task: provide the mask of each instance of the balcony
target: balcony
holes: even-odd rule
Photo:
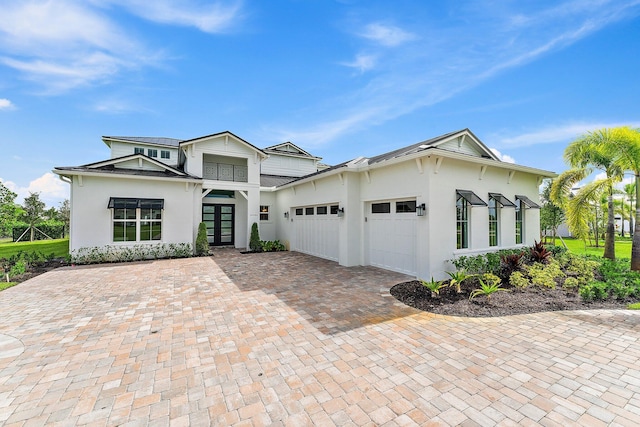
[[[236,182],[248,182],[248,170],[247,166],[205,161],[203,164],[203,178],[209,180],[227,181]]]

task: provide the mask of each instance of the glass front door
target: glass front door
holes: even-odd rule
[[[207,228],[207,238],[210,246],[234,245],[234,205],[220,204],[202,205],[202,219]]]

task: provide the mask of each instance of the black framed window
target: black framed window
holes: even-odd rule
[[[157,151],[157,149],[148,149],[147,151],[147,155],[150,157],[156,157],[158,156]]]
[[[415,213],[416,211],[416,202],[415,200],[413,201],[400,201],[396,202],[396,213]]]
[[[385,202],[383,203],[372,203],[371,208],[371,213],[374,214],[390,213],[390,206],[391,206],[390,202]]]
[[[327,213],[327,207],[325,206],[320,206],[316,207],[316,214],[319,215],[326,215]]]
[[[144,148],[138,147],[134,147],[134,154],[144,154]]]
[[[170,159],[170,151],[165,150],[161,150],[161,158],[164,159]]]
[[[338,213],[339,206],[337,205],[331,205],[330,208],[330,214],[333,215],[337,215]]]
[[[295,213],[298,217],[299,216],[303,215],[303,208],[297,208],[295,209]]]
[[[164,199],[113,198],[113,197],[109,199],[108,208],[112,210],[112,216],[113,232],[112,237],[114,242],[147,241],[157,241],[162,240],[162,212],[164,208]]]
[[[457,249],[464,249],[469,247],[469,202],[465,198],[460,195],[458,195],[456,203],[456,245]]]
[[[499,219],[498,217],[499,213],[499,204],[496,198],[490,196],[488,205],[489,225],[489,246],[498,246]]]
[[[314,215],[314,208],[312,207],[309,207],[305,208],[305,215]]]

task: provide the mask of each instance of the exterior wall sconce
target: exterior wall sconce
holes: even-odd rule
[[[344,217],[344,207],[342,207],[338,209],[337,214],[338,217]]]
[[[285,212],[284,214],[284,218],[287,219],[289,218],[289,212]]]
[[[416,206],[416,215],[419,216],[425,216],[426,212],[426,207],[425,203],[423,203],[421,204]]]

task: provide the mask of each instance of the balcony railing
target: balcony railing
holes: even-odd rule
[[[248,182],[248,170],[247,166],[234,165],[230,164],[208,162],[204,162],[203,167],[203,179],[225,181],[244,182]]]

